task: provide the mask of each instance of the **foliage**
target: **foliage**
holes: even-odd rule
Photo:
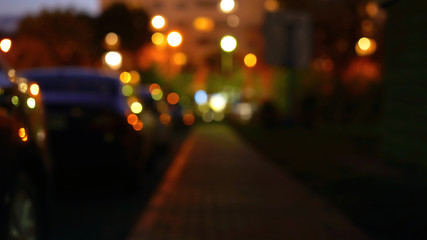
[[[123,4],[117,3],[112,5],[107,9],[97,18],[96,23],[97,41],[102,42],[106,34],[113,32],[117,34],[120,38],[122,48],[127,50],[134,51],[140,48],[146,42],[150,41],[150,33],[148,30],[149,18],[146,12],[142,9],[136,9],[130,10]]]
[[[114,32],[118,34],[120,38],[120,48],[133,52],[139,49],[145,43],[149,40],[150,34],[148,30],[148,25],[149,21],[148,16],[142,9],[130,10],[123,4],[113,4],[110,8],[106,9],[100,16],[95,18],[69,10],[43,11],[36,15],[27,16],[20,21],[14,40],[14,51],[9,57],[10,64],[16,68],[25,68],[55,66],[71,66],[75,65],[82,66],[99,66],[101,57],[105,50],[103,47],[104,38],[107,33]]]
[[[39,15],[26,17],[20,22],[15,40],[14,54],[16,57],[14,65],[23,68],[27,67],[56,65],[89,65],[95,60],[95,55],[93,51],[94,39],[93,29],[91,27],[93,19],[85,15],[76,14],[71,11],[55,11],[51,12],[43,11]],[[39,61],[26,61],[31,58]],[[43,52],[39,52],[42,48]]]

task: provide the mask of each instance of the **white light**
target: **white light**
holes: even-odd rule
[[[157,16],[154,16],[151,22],[153,27],[156,29],[160,29],[164,27],[166,23],[166,22],[165,18],[159,15],[155,15]]]
[[[32,109],[34,109],[36,105],[36,102],[34,98],[31,97],[27,99],[27,106]]]
[[[237,45],[237,43],[236,39],[232,36],[226,36],[222,38],[220,44],[221,48],[226,52],[230,52],[234,51]]]
[[[122,57],[120,53],[115,51],[109,51],[105,56],[105,61],[109,67],[113,69],[113,70],[117,70],[121,67],[122,63]]]
[[[170,33],[169,33],[167,37],[167,41],[170,46],[175,47],[179,46],[182,42],[182,37],[180,33],[175,31],[174,31]]]
[[[3,39],[0,43],[0,49],[4,52],[8,52],[10,50],[12,43],[12,41],[11,40],[6,38],[7,39]]]
[[[142,104],[136,101],[137,102],[132,103],[130,109],[131,107],[131,111],[135,114],[138,114],[142,112],[143,108]]]
[[[208,98],[207,94],[204,90],[200,90],[196,92],[194,98],[197,104],[199,105],[203,105],[207,102]]]
[[[225,96],[222,94],[216,94],[212,95],[209,101],[209,105],[213,111],[218,112],[222,112],[225,108],[227,104],[227,100]]]
[[[234,9],[235,5],[235,4],[234,0],[222,0],[220,3],[220,7],[223,12],[226,13],[230,12]]]
[[[247,121],[251,119],[252,117],[253,111],[252,107],[250,103],[240,103],[236,105],[236,110],[238,115],[239,115],[241,119]]]

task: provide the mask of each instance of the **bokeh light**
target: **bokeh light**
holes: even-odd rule
[[[266,11],[271,12],[275,12],[279,10],[280,9],[280,5],[278,1],[276,0],[266,0],[264,3],[264,7]]]
[[[105,56],[105,61],[110,68],[114,70],[118,70],[122,65],[122,57],[120,53],[115,51],[109,51]]]
[[[193,26],[196,30],[209,32],[213,30],[215,25],[214,21],[210,18],[206,17],[197,17],[193,22]]]
[[[132,103],[130,107],[132,112],[135,114],[138,114],[142,112],[143,108],[142,104],[140,102],[136,101]]]
[[[141,77],[138,71],[134,70],[133,70],[129,72],[130,76],[131,76],[130,83],[133,84],[137,84],[141,81]]]
[[[140,120],[139,120],[133,125],[133,129],[137,131],[139,131],[143,129],[143,122]]]
[[[153,99],[157,101],[161,100],[163,97],[163,93],[161,89],[159,88],[155,88],[157,89],[154,89],[151,93]]]
[[[227,102],[227,101],[226,97],[222,94],[215,94],[211,96],[209,100],[209,105],[213,111],[217,112],[221,112],[225,109]]]
[[[189,112],[187,114],[186,112],[183,116],[183,123],[188,126],[190,126],[194,124],[195,120],[194,114]]]
[[[377,3],[372,1],[372,2],[367,3],[365,8],[366,12],[370,17],[374,17],[377,16],[378,12],[379,12],[379,8]]]
[[[133,114],[129,114],[127,118],[127,120],[130,125],[135,125],[138,121],[139,120],[137,116],[138,115],[131,113]]]
[[[12,43],[12,41],[10,39],[7,38],[3,39],[0,43],[0,49],[4,52],[6,53],[7,52],[11,49]]]
[[[150,85],[149,88],[150,93],[154,92],[152,91],[156,89],[160,89],[162,88],[158,85],[160,84],[154,83]]]
[[[247,121],[251,119],[253,114],[253,110],[251,104],[246,102],[242,102],[242,103],[237,104],[235,108],[238,115],[242,120]]]
[[[222,0],[220,3],[220,8],[224,13],[228,13],[232,11],[235,7],[235,3],[234,0]]]
[[[182,42],[182,37],[180,33],[176,31],[172,31],[174,32],[169,33],[167,37],[167,41],[170,46],[174,47],[178,47]]]
[[[36,106],[36,102],[34,98],[31,97],[27,99],[27,105],[30,109],[34,109]]]
[[[165,39],[164,34],[163,34],[159,32],[155,32],[152,36],[151,39],[153,43],[154,44],[158,46],[161,46],[165,44]]]
[[[227,18],[227,25],[231,27],[236,27],[238,26],[240,22],[240,18],[236,15],[232,14],[234,15],[229,15]]]
[[[118,45],[119,41],[119,38],[117,34],[113,32],[108,33],[105,37],[105,42],[107,45],[108,46],[112,47]]]
[[[131,80],[131,76],[129,72],[124,71],[124,73],[123,71],[120,75],[120,79],[122,83],[126,84],[130,82]]]
[[[26,93],[28,89],[28,86],[26,82],[22,82],[18,84],[18,90],[23,93]]]
[[[179,101],[179,95],[177,93],[173,92],[171,93],[169,93],[167,97],[167,100],[169,104],[174,105],[178,103]]]
[[[176,65],[181,66],[185,65],[187,62],[187,58],[185,54],[181,52],[178,52],[173,55],[173,61]]]
[[[14,106],[18,106],[19,104],[19,97],[17,96],[13,96],[11,99],[11,101]]]
[[[166,21],[164,17],[159,15],[157,15],[153,17],[151,22],[152,26],[156,29],[161,29],[166,25]]]
[[[39,93],[40,89],[38,84],[34,83],[30,85],[30,92],[33,96],[37,96]]]
[[[231,52],[234,51],[237,45],[237,43],[236,39],[232,36],[228,36],[230,35],[223,37],[221,40],[220,45],[223,51],[227,52]]]
[[[202,105],[206,103],[207,103],[208,99],[207,93],[203,90],[200,90],[196,92],[194,96],[195,101],[198,105]]]
[[[131,96],[133,93],[133,87],[131,85],[127,84],[125,85],[123,85],[122,88],[122,94],[127,97]]]
[[[212,122],[214,119],[214,113],[211,111],[206,111],[208,112],[204,112],[202,115],[202,120],[207,123]]]
[[[169,125],[171,121],[171,116],[167,113],[162,113],[159,118],[159,119],[161,123],[161,124],[165,125]]]
[[[25,142],[28,140],[28,137],[26,129],[23,127],[22,127],[18,129],[18,135],[24,143]]]
[[[255,66],[257,62],[257,58],[255,54],[251,53],[247,53],[249,54],[246,54],[244,58],[244,62],[247,67],[251,68]]]
[[[373,54],[376,50],[377,46],[375,40],[365,37],[363,37],[359,39],[355,46],[356,53],[360,56],[364,56]]]

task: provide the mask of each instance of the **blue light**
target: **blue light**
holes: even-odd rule
[[[194,98],[195,100],[198,105],[202,105],[206,103],[207,103],[208,97],[207,93],[203,90],[200,90],[195,93]]]

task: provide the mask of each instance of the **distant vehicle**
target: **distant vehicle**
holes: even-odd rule
[[[6,69],[0,61],[0,239],[44,239],[46,235],[48,210],[52,181],[52,164],[46,142],[46,133],[44,125],[43,110],[40,99],[41,94],[38,85],[16,76],[14,70]]]
[[[144,86],[140,86],[137,90],[137,95],[143,102],[145,106],[144,113],[142,117],[143,119],[150,118],[146,120],[150,125],[145,134],[154,141],[152,141],[152,148],[155,150],[167,150],[169,146],[170,142],[171,132],[172,128],[172,124],[170,116],[169,106],[163,98],[154,100],[152,95],[148,87]],[[169,115],[169,119],[167,118]]]
[[[140,169],[143,164],[141,160],[144,153],[141,148],[143,141],[142,135],[133,126],[128,123],[128,116],[132,113],[129,107],[128,99],[122,94],[122,86],[118,76],[105,72],[92,69],[80,68],[52,68],[50,69],[35,69],[22,72],[25,77],[39,84],[43,94],[43,100],[46,107],[48,132],[50,137],[50,144],[56,164],[55,171],[60,177],[64,177],[68,174],[79,174],[85,170],[94,173],[98,173],[104,170],[113,170],[112,175],[124,174],[128,176]]]

